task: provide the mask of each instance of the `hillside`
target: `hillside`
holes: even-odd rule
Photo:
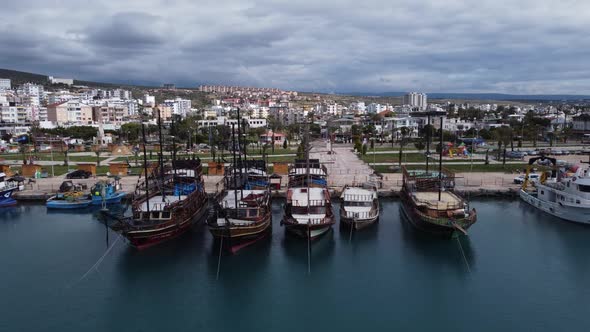
[[[12,86],[17,86],[29,82],[42,85],[48,85],[49,83],[47,75],[43,75],[39,74],[24,72],[7,69],[0,68],[0,78],[4,78],[11,79]]]

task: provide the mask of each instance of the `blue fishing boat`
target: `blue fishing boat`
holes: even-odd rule
[[[13,192],[19,189],[19,185],[17,181],[6,180],[6,173],[0,173],[0,207],[12,206],[16,204],[16,200],[12,196]]]
[[[100,181],[95,184],[91,189],[90,193],[92,200],[92,205],[113,204],[120,203],[122,199],[126,196],[125,192],[121,191],[122,188],[117,178],[114,183],[109,182],[105,181]]]
[[[68,192],[61,192],[49,198],[46,203],[47,208],[60,209],[75,209],[84,208],[90,206],[93,200],[88,195],[84,195],[81,191],[70,191]]]

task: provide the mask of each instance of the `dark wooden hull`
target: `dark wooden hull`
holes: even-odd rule
[[[119,231],[129,242],[132,246],[140,250],[145,249],[175,238],[187,232],[195,222],[199,221],[205,214],[208,210],[207,195],[203,192],[197,194],[201,196],[197,199],[190,202],[190,208],[180,206],[174,209],[172,213],[174,217],[170,221],[154,226],[150,228],[146,227],[125,227]]]
[[[251,225],[245,226],[238,226],[232,225],[228,227],[224,225],[218,226],[215,224],[209,223],[209,229],[212,235],[216,238],[224,238],[228,239],[233,242],[242,239],[246,240],[258,237],[262,233],[268,230],[272,227],[272,216],[270,212],[259,221]]]
[[[362,220],[355,220],[351,218],[341,217],[340,219],[341,225],[345,226],[346,227],[354,227],[355,230],[360,230],[368,227],[374,224],[379,220],[379,216],[377,215],[376,217],[368,219]]]
[[[287,232],[288,232],[302,238],[306,238],[311,237],[311,239],[317,238],[326,233],[330,230],[332,226],[335,222],[332,217],[326,217],[323,223],[309,225],[305,224],[300,224],[295,221],[292,217],[285,216],[281,224],[285,226]]]
[[[415,228],[419,230],[436,236],[449,238],[455,236],[462,235],[464,234],[451,224],[450,219],[448,224],[444,225],[431,222],[429,218],[418,212],[417,209],[409,195],[402,188],[401,195],[401,203],[400,208],[402,212],[402,216]],[[476,220],[476,218],[470,219],[465,218],[465,219],[458,220],[461,224],[461,228],[466,231]]]

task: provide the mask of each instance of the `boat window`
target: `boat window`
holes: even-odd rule
[[[576,200],[576,204],[580,204],[580,200]]]
[[[564,196],[561,196],[561,200],[564,201],[565,200]]]
[[[248,212],[248,216],[251,217],[257,217],[258,215],[258,210],[256,209],[249,209]]]
[[[544,195],[544,191],[542,189],[541,194]]]
[[[153,211],[152,214],[152,218],[156,219],[160,218],[160,213],[157,211]]]
[[[162,218],[167,219],[171,218],[170,217],[170,212],[168,211],[164,211],[166,212],[162,212]]]
[[[247,217],[247,210],[245,209],[238,209],[238,216],[239,218],[243,218]]]
[[[570,182],[567,182],[567,187],[570,187]]]
[[[590,192],[590,185],[582,185],[578,184],[578,190],[582,192]]]

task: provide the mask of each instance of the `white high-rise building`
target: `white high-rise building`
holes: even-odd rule
[[[11,80],[9,79],[0,78],[0,91],[1,89],[5,89],[7,90],[11,89]]]
[[[191,100],[184,99],[180,98],[177,98],[173,100],[166,100],[165,99],[164,104],[172,108],[172,113],[178,115],[179,115],[184,118],[189,113],[191,109]]]
[[[425,110],[427,106],[427,95],[423,93],[413,92],[411,92],[403,96],[403,103],[404,105],[408,105],[412,108],[416,108],[419,110]]]

